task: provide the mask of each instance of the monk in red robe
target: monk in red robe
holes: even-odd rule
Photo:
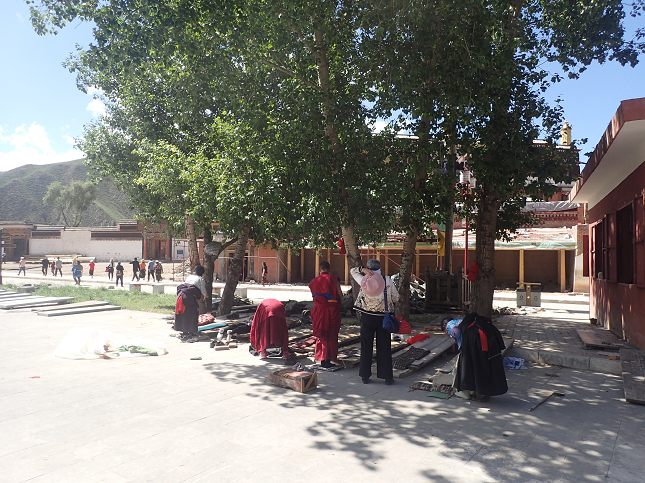
[[[266,299],[259,304],[254,316],[251,327],[250,336],[250,341],[253,348],[260,353],[260,358],[267,358],[266,348],[282,348],[282,357],[287,360],[289,357],[288,345],[289,339],[284,305],[279,301],[275,299]]]
[[[315,348],[315,359],[321,361],[321,366],[325,368],[333,367],[332,360],[336,360],[338,355],[338,336],[341,325],[340,305],[342,294],[339,278],[330,274],[330,264],[326,261],[320,261],[320,275],[311,281],[309,285],[312,294],[314,305],[311,314],[313,325],[313,335],[317,337]]]

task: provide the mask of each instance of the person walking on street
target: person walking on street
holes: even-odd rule
[[[22,270],[23,276],[27,277],[26,276],[26,264],[25,257],[21,257],[21,258],[19,262],[19,266],[18,277],[20,274]]]
[[[389,277],[381,276],[380,263],[377,259],[369,259],[365,267],[353,268],[349,271],[361,287],[353,309],[360,313],[360,331],[361,353],[359,367],[359,374],[364,384],[370,383],[374,339],[376,335],[377,378],[385,379],[385,384],[389,385],[394,384],[392,363],[391,344],[391,334],[383,328],[383,321],[386,310],[384,293],[387,289],[388,307],[388,313],[394,313],[394,303],[398,302],[399,296],[397,289]]]
[[[268,280],[268,268],[265,261],[263,261],[262,264],[261,276],[262,282],[262,286],[264,286],[269,283]]]
[[[89,274],[93,280],[94,268],[95,270],[95,264],[94,259],[92,259],[89,264]]]
[[[146,276],[146,263],[144,259],[141,259],[140,264],[139,276],[140,280],[145,280]]]
[[[76,285],[80,285],[83,267],[77,259],[73,259],[72,270],[72,274]]]
[[[2,257],[1,262],[5,264],[6,264],[6,256],[7,258],[6,252],[2,252]]]
[[[157,260],[155,263],[155,272],[156,282],[160,282],[162,279],[162,275],[163,271],[162,264]]]
[[[113,258],[112,260],[111,258],[106,268],[106,270],[108,274],[108,278],[110,281],[113,280],[114,276],[114,267],[115,267]]]
[[[317,337],[315,345],[315,360],[321,361],[321,367],[326,368],[336,367],[331,361],[337,359],[338,353],[338,336],[341,325],[340,305],[342,294],[339,278],[330,274],[330,264],[326,261],[320,261],[320,274],[308,284],[315,304],[311,311],[311,317],[313,325],[313,335]]]
[[[133,272],[133,276],[131,281],[135,280],[136,277],[137,281],[141,280],[139,278],[140,264],[137,259],[137,257],[133,257],[135,258],[129,263],[132,265]]]
[[[45,256],[41,261],[42,269],[42,275],[47,277],[49,265],[49,261],[46,255]]]
[[[147,281],[150,281],[151,277],[153,282],[155,281],[155,261],[151,259],[148,263],[148,270]]]
[[[53,259],[50,263],[50,269],[52,276],[55,276],[55,267],[56,265],[54,260]]]
[[[54,277],[59,272],[62,279],[62,262],[60,259],[60,257],[57,257],[57,259],[55,262],[55,270]]]
[[[119,280],[121,281],[121,287],[123,287],[123,283],[124,269],[120,262],[117,262],[116,269],[116,276],[115,287],[118,286]]]

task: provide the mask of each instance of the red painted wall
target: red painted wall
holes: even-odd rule
[[[645,349],[645,320],[642,316],[645,312],[645,287],[605,280],[599,280],[592,277],[590,281],[590,314],[617,335],[625,338],[640,349]],[[588,211],[589,222],[594,223],[602,219],[605,215],[614,213],[628,204],[633,202],[635,198],[642,197],[645,186],[645,162],[607,196],[603,200]],[[637,280],[643,278],[643,266],[638,266],[635,275]],[[594,274],[592,266],[590,272]],[[637,227],[637,231],[643,228]]]

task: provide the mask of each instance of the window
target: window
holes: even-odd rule
[[[632,204],[630,204],[617,212],[616,221],[616,234],[617,260],[617,280],[619,283],[634,284],[634,221]]]
[[[604,248],[603,244],[604,234],[604,222],[600,222],[593,226],[592,265],[593,277],[603,279],[604,265],[603,261],[604,257]]]

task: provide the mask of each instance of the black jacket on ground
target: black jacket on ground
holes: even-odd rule
[[[484,396],[496,396],[506,393],[508,388],[503,363],[502,353],[505,347],[503,339],[498,329],[494,326],[489,318],[479,316],[475,313],[469,313],[459,325],[463,338],[454,385],[459,390],[470,390]],[[480,329],[487,341],[488,351],[482,350],[482,338]]]

